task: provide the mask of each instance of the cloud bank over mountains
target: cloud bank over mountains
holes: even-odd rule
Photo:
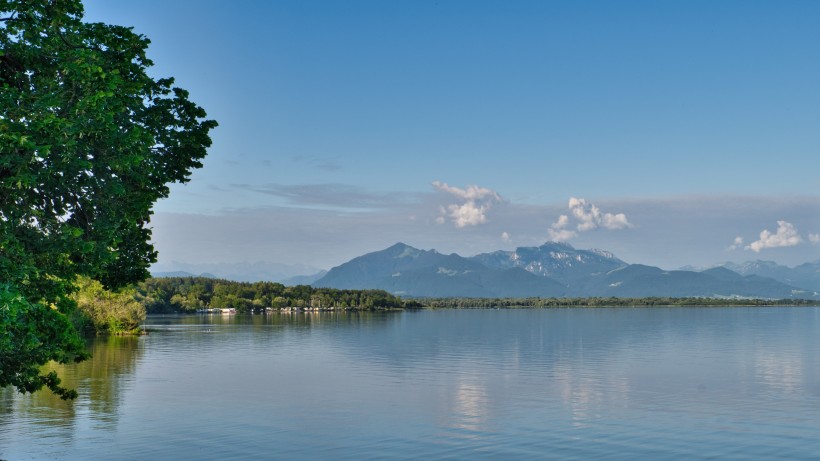
[[[194,263],[251,261],[263,260],[328,268],[375,248],[403,241],[415,246],[468,255],[495,249],[542,245],[546,240],[565,241],[587,248],[607,248],[628,261],[641,261],[671,270],[685,265],[709,265],[734,259],[747,259],[749,253],[759,253],[782,264],[793,265],[820,259],[820,198],[811,196],[783,198],[763,197],[675,197],[651,199],[594,200],[572,196],[564,203],[540,203],[530,198],[507,199],[501,191],[475,184],[460,187],[436,180],[428,192],[387,192],[365,186],[333,183],[296,185],[274,184],[232,186],[237,190],[260,197],[270,205],[238,207],[209,213],[156,213],[153,218],[154,240],[162,261],[180,261]],[[739,236],[738,229],[760,229],[775,221],[779,227]]]
[[[439,206],[439,215],[436,219],[437,224],[443,224],[449,219],[457,229],[471,226],[477,226],[488,222],[488,213],[495,204],[502,203],[503,199],[496,191],[476,185],[469,185],[462,189],[439,181],[435,181],[431,184],[437,191],[446,193],[458,199],[459,203],[443,205]],[[628,219],[624,213],[602,212],[599,207],[583,198],[570,197],[568,204],[569,215],[563,214],[546,230],[550,240],[562,242],[577,237],[578,233],[592,231],[597,229],[614,230],[626,229],[635,227]],[[509,232],[503,231],[500,238],[505,242],[511,241]]]

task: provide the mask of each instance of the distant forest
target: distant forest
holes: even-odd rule
[[[192,312],[203,309],[233,309],[239,312],[251,312],[272,309],[294,308],[299,309],[344,309],[367,310],[415,308],[539,308],[562,307],[635,307],[668,306],[820,306],[819,301],[787,299],[780,300],[744,299],[651,297],[645,298],[429,298],[403,299],[382,290],[347,290],[328,288],[316,288],[304,285],[286,286],[280,283],[260,282],[251,283],[198,277],[149,278],[137,286],[136,299],[144,305],[147,313],[175,313]]]
[[[655,307],[672,306],[707,307],[730,306],[820,306],[820,301],[814,300],[788,299],[773,300],[769,299],[721,298],[686,297],[679,298],[669,297],[623,298],[609,297],[590,297],[588,298],[435,298],[418,300],[424,307],[433,308],[529,308],[586,307],[596,308],[605,307]]]
[[[268,308],[279,309],[285,308],[338,309],[382,309],[415,308],[422,307],[417,301],[406,301],[383,290],[344,290],[328,288],[314,288],[306,285],[286,286],[280,283],[266,282],[251,283],[198,277],[173,277],[169,278],[151,278],[137,285],[137,300],[144,305],[147,313],[168,313],[191,312],[201,309],[234,309],[238,312],[249,312],[260,311]]]

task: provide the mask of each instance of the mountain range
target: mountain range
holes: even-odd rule
[[[193,276],[224,279],[245,282],[267,281],[278,282],[288,285],[309,284],[323,275],[325,271],[309,266],[300,264],[294,265],[275,263],[265,261],[234,263],[186,263],[174,261],[169,263],[158,263],[151,267],[150,271],[153,277],[184,277]],[[311,277],[303,274],[313,274]]]
[[[820,292],[820,261],[812,263],[805,263],[793,268],[777,264],[771,261],[756,260],[740,264],[726,263],[721,266],[743,275],[755,275],[772,278],[779,281],[789,284]]]
[[[469,296],[473,297],[560,296],[564,289],[563,285],[554,280],[534,274],[520,268],[493,269],[477,261],[454,254],[446,255],[433,250],[421,250],[399,243],[384,250],[363,255],[332,269],[312,285],[318,287],[328,287],[350,289],[383,289],[395,294],[410,296],[451,297]]]
[[[804,264],[793,269],[763,262],[734,265],[729,264],[700,271],[690,270],[667,271],[659,268],[640,264],[628,264],[609,252],[595,249],[587,250],[576,249],[565,243],[548,242],[538,247],[519,247],[512,251],[499,251],[468,257],[452,254],[446,255],[433,250],[421,250],[399,242],[386,249],[360,256],[330,270],[311,285],[347,289],[382,289],[398,295],[417,297],[695,297],[820,299],[820,262]]]

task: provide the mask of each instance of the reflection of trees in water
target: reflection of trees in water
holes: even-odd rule
[[[75,401],[64,401],[46,390],[26,395],[17,394],[10,388],[3,389],[0,395],[0,421],[15,420],[38,426],[46,426],[58,428],[73,428],[78,415],[86,415],[93,425],[113,430],[118,420],[118,413],[125,385],[132,380],[138,358],[141,353],[140,338],[131,336],[94,337],[87,345],[93,357],[83,363],[62,365],[54,363],[44,366],[45,371],[55,370],[61,378],[64,386],[78,390],[79,396]]]
[[[16,392],[12,386],[8,386],[0,389],[0,433],[5,433],[5,426],[7,426],[11,419],[11,415],[13,414],[14,398]]]
[[[388,323],[392,319],[401,315],[402,311],[318,311],[314,312],[276,312],[268,314],[248,314],[226,315],[219,314],[177,315],[150,315],[145,325],[149,331],[173,330],[207,331],[213,327],[240,328],[244,332],[248,331],[247,326],[251,326],[250,332],[265,331],[273,327],[282,327],[293,331],[306,330],[318,328],[334,328],[344,326],[371,326]]]
[[[271,321],[290,327],[307,327],[314,328],[318,327],[331,328],[341,326],[353,326],[357,325],[366,326],[385,324],[396,316],[401,315],[400,311],[350,311],[344,312],[324,311],[317,312],[289,313],[277,313],[270,315]]]
[[[308,337],[320,331],[337,341],[338,337],[360,331],[381,329],[393,319],[400,317],[402,312],[321,312],[297,312],[289,313],[218,315],[209,314],[149,316],[144,325],[150,334],[145,345],[152,348],[152,364],[155,356],[153,346],[161,344],[172,345],[175,355],[201,358],[208,355],[244,349],[261,354],[275,354],[299,344],[310,344]],[[203,361],[203,366],[207,366],[207,361]]]

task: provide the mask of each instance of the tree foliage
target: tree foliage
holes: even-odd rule
[[[45,386],[63,399],[75,398],[77,392],[60,387],[60,380],[54,371],[44,375],[40,373],[40,366],[50,360],[65,363],[77,362],[87,358],[81,339],[75,334],[67,317],[56,310],[40,304],[31,303],[9,285],[0,285],[0,387],[12,385],[22,392],[33,392]]]
[[[187,181],[192,169],[200,167],[210,141],[209,132],[217,123],[206,119],[204,110],[189,100],[187,91],[173,87],[173,78],[151,79],[146,70],[153,64],[145,55],[150,40],[125,27],[83,22],[83,9],[79,0],[0,0],[0,282],[9,286],[31,306],[56,306],[64,315],[72,309],[71,293],[77,274],[101,281],[108,288],[115,288],[147,278],[147,267],[156,260],[148,226],[153,202],[168,195],[170,183]],[[42,348],[52,347],[45,338]]]
[[[128,287],[117,290],[106,290],[100,282],[84,277],[77,281],[78,290],[73,296],[78,308],[74,315],[75,319],[74,324],[89,333],[102,334],[122,334],[139,333],[139,327],[146,316],[146,311],[143,305],[136,298],[136,290],[132,287]]]
[[[286,286],[280,283],[266,282],[249,283],[196,277],[179,277],[175,278],[153,278],[139,284],[137,288],[139,298],[149,313],[192,312],[198,309],[234,309],[241,313],[270,308],[371,309],[411,308],[420,307],[419,303],[404,300],[383,290],[344,290],[329,288],[316,288],[304,285]]]
[[[236,309],[239,313],[269,308],[376,309],[411,308],[452,308],[463,309],[498,308],[552,308],[575,307],[603,308],[607,307],[712,306],[815,306],[819,303],[815,300],[784,299],[780,300],[762,299],[739,299],[688,297],[681,298],[671,297],[620,298],[614,297],[558,298],[529,297],[525,298],[470,298],[464,297],[403,299],[382,290],[351,290],[327,288],[318,288],[302,285],[289,287],[280,283],[264,282],[247,283],[198,277],[171,277],[167,278],[150,278],[138,284],[136,297],[149,313],[181,313],[210,308],[223,309]]]

